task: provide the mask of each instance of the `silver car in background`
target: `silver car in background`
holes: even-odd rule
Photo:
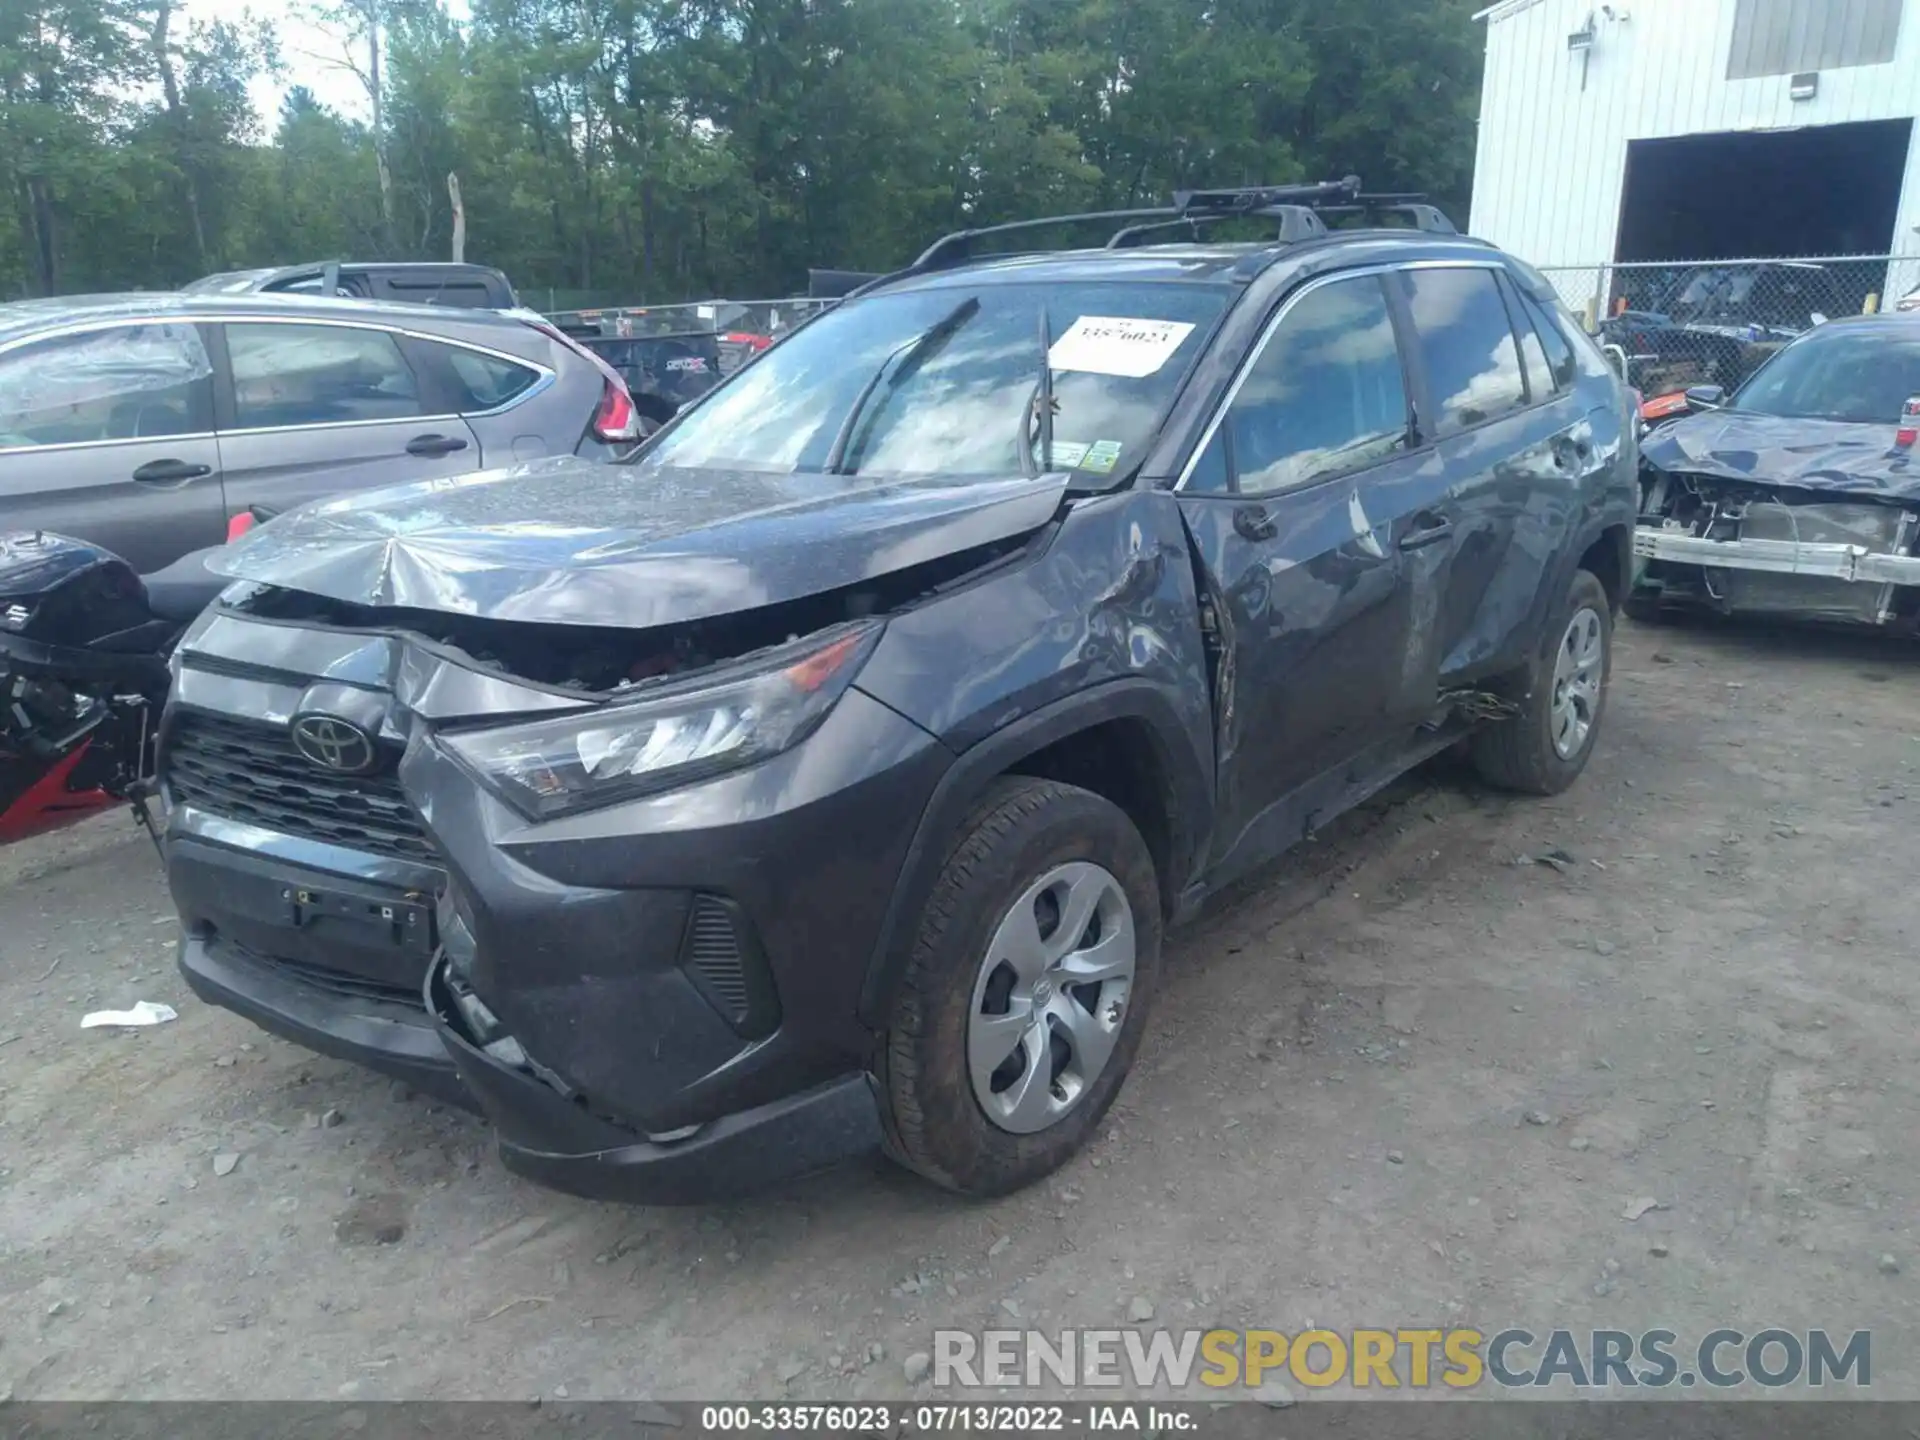
[[[0,531],[48,529],[104,545],[145,573],[225,538],[229,518],[258,504],[278,512],[322,496],[564,455],[614,459],[639,441],[642,424],[617,373],[533,315],[312,297],[161,293],[55,299],[0,305]]]

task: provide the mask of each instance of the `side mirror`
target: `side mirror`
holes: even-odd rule
[[[1817,326],[1827,323],[1829,317],[1823,312],[1816,310],[1810,313],[1810,320],[1812,325]]]
[[[1630,379],[1628,357],[1624,348],[1617,344],[1607,343],[1601,347],[1609,364],[1623,381]]]
[[[1724,406],[1726,397],[1724,386],[1708,384],[1689,387],[1684,393],[1689,408],[1696,411],[1708,411],[1720,409]]]

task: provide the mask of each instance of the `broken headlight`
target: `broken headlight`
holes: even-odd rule
[[[467,769],[518,811],[534,820],[601,806],[676,787],[780,753],[803,740],[823,720],[851,682],[881,631],[878,624],[863,624],[812,637],[766,652],[745,665],[670,686],[649,687],[643,697],[516,727],[445,735],[442,742]]]

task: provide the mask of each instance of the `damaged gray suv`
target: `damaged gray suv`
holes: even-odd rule
[[[1603,717],[1614,614],[1628,580],[1638,464],[1628,393],[1536,274],[1421,207],[1397,207],[1411,227],[1327,230],[1318,210],[1373,207],[1345,183],[1182,195],[1172,208],[1120,214],[1105,249],[970,257],[981,232],[952,236],[786,339],[676,419],[625,466],[549,461],[321,503],[267,524],[219,560],[234,582],[179,645],[160,763],[173,814],[165,845],[187,979],[199,995],[318,1050],[363,1062],[481,1111],[511,1168],[571,1192],[650,1201],[691,1201],[814,1169],[877,1144],[938,1185],[985,1196],[1033,1182],[1070,1158],[1116,1097],[1148,1022],[1166,927],[1430,754],[1462,742],[1489,780],[1521,792],[1558,792],[1586,765]],[[1227,219],[1263,227],[1255,242],[1185,239]]]

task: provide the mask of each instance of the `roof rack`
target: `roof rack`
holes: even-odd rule
[[[1111,221],[1131,221],[1177,219],[1183,213],[1174,207],[1151,207],[1048,216],[953,232],[943,236],[926,249],[903,273],[940,269],[970,259],[972,242],[984,237],[1061,225]]]
[[[1409,221],[1411,228],[1429,233],[1458,234],[1457,228],[1438,208],[1426,202],[1426,195],[1419,193],[1364,193],[1354,196],[1349,204],[1321,207],[1321,215],[1332,217],[1359,215],[1376,222],[1386,216],[1399,215]]]
[[[1361,180],[1353,175],[1342,180],[1278,186],[1251,186],[1175,192],[1173,206],[1045,216],[955,232],[942,237],[922,253],[908,269],[910,273],[937,269],[969,259],[974,241],[984,237],[1064,225],[1112,221],[1135,222],[1125,228],[1138,228],[1138,222],[1178,222],[1257,215],[1290,207],[1310,213],[1313,206],[1353,202],[1361,193]],[[1292,223],[1304,229],[1297,217]]]
[[[1165,230],[1187,227],[1196,241],[1200,238],[1200,226],[1232,218],[1265,218],[1279,221],[1275,238],[1278,243],[1297,243],[1327,234],[1327,227],[1314,209],[1298,205],[1269,205],[1250,210],[1187,214],[1175,219],[1132,225],[1115,232],[1103,248],[1112,249],[1131,248],[1149,242],[1145,237]]]
[[[1450,222],[1420,195],[1366,194],[1359,176],[1350,175],[1339,180],[1275,186],[1247,186],[1175,192],[1172,205],[1044,216],[952,232],[939,238],[905,268],[867,280],[846,293],[847,299],[890,281],[958,265],[971,258],[974,242],[983,238],[1059,226],[1122,222],[1106,243],[1108,249],[1127,248],[1158,231],[1188,227],[1196,237],[1199,226],[1233,218],[1265,218],[1278,220],[1277,243],[1293,243],[1327,234],[1324,215],[1402,213],[1412,220],[1416,228],[1437,233],[1456,233]]]

